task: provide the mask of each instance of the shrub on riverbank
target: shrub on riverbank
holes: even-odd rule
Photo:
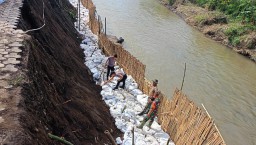
[[[231,47],[237,52],[248,57],[256,62],[256,0],[160,0],[162,4],[163,4],[179,15],[184,18],[187,23],[195,27],[206,35],[219,42],[227,46]]]
[[[256,31],[256,0],[162,0],[163,3],[169,3],[175,11],[182,15],[188,23],[199,28],[202,32],[211,37],[215,40],[222,42],[226,45],[233,46],[239,49],[243,48],[246,49],[256,49],[255,35]]]
[[[245,36],[251,32],[256,30],[256,26],[250,25],[245,25],[238,23],[230,23],[228,27],[224,32],[228,37],[228,39],[231,44],[235,46],[239,45],[241,41],[242,41],[247,38],[243,37],[244,36]],[[251,46],[247,48],[249,49],[253,49],[252,46],[254,45],[249,45]]]
[[[251,32],[256,30],[256,1],[252,0],[220,0],[222,1],[216,0],[192,0],[190,1],[209,10],[216,10],[222,12],[228,16],[229,18],[230,23],[227,29],[223,31],[227,36],[230,44],[236,47],[240,45],[240,43],[246,39],[245,36]],[[254,46],[255,45],[250,45],[249,49],[254,49],[250,46]]]
[[[216,0],[197,0],[194,2],[200,6],[207,8],[210,10],[218,10],[226,14],[227,15],[231,16],[232,19],[236,19],[242,21],[242,23],[250,23],[255,25],[256,23],[256,1],[254,0],[220,0],[222,1]]]

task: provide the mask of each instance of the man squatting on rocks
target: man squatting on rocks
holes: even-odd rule
[[[152,98],[150,98],[151,105],[148,112],[147,116],[145,117],[144,118],[140,125],[139,124],[138,128],[142,129],[145,124],[148,120],[150,120],[148,124],[148,126],[150,129],[152,124],[154,120],[154,119],[157,115],[157,112],[160,104],[160,100],[159,95],[160,95],[160,91],[158,91],[154,94],[156,95]]]
[[[111,72],[110,77],[103,85],[113,80],[115,76],[116,77],[119,77],[118,81],[117,79],[117,84],[113,90],[117,89],[121,81],[122,83],[124,84],[120,87],[124,89],[125,87],[125,82],[127,78],[127,76],[123,71],[119,70],[115,72],[113,72],[115,71]]]
[[[116,63],[117,54],[114,54],[114,56],[107,57],[109,58],[107,60],[105,66],[107,66],[107,81],[111,70],[112,73],[114,71],[115,61]]]
[[[148,113],[151,106],[152,100],[151,102],[152,97],[153,99],[154,97],[158,91],[157,84],[158,84],[158,80],[156,78],[154,81],[153,79],[153,84],[150,90],[149,94],[148,101],[142,112],[141,112],[137,115],[142,116],[143,114],[147,114]]]

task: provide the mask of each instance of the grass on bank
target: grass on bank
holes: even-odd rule
[[[225,35],[226,35],[228,39],[230,44],[236,47],[240,45],[242,41],[243,42],[248,41],[247,37],[251,37],[250,36],[251,33],[256,31],[256,0],[189,0],[189,2],[205,9],[209,11],[207,12],[200,12],[194,17],[196,25],[202,26],[215,24],[213,23],[228,24],[222,30]],[[168,1],[170,5],[177,4],[181,4],[185,1],[179,0],[165,0],[163,1]],[[251,49],[255,48],[255,42],[250,43],[245,46],[249,49]]]
[[[223,15],[227,15],[228,17],[228,21],[229,23],[227,29],[224,30],[225,35],[227,36],[229,41],[233,46],[238,46],[243,40],[244,42],[246,38],[245,36],[250,33],[254,31],[256,31],[256,0],[192,0],[190,1],[200,6],[212,11],[218,11],[223,13]],[[248,49],[253,49],[253,44],[247,46]]]

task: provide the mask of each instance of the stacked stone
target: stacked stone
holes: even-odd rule
[[[20,8],[21,8],[23,4],[23,0],[6,0],[6,1],[0,4],[0,112],[4,110],[7,106],[6,101],[2,101],[9,97],[8,89],[9,89],[13,86],[9,84],[11,74],[17,72],[18,70],[17,65],[21,63],[19,59],[21,58],[21,54],[22,50],[20,48],[24,39],[24,35],[25,35],[24,31],[16,29],[21,13]],[[3,123],[5,118],[3,113],[1,117],[0,115],[0,123]]]

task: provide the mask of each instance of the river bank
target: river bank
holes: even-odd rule
[[[8,136],[0,143],[7,144],[24,144],[28,145],[33,144],[45,144],[58,145],[63,144],[56,140],[52,139],[49,135],[50,133],[77,145],[94,144],[111,144],[104,131],[108,129],[115,138],[123,135],[115,125],[114,120],[109,112],[109,108],[102,99],[100,94],[101,88],[93,83],[92,77],[84,63],[84,55],[80,45],[82,39],[80,34],[76,30],[74,25],[76,9],[72,6],[68,0],[60,1],[49,1],[45,0],[41,1],[33,0],[25,1],[21,9],[21,14],[17,28],[21,29],[25,31],[41,27],[38,31],[32,31],[28,32],[30,39],[24,42],[22,57],[26,64],[19,66],[24,70],[25,76],[16,80],[21,80],[17,85],[22,87],[21,91],[22,97],[20,97],[22,101],[17,105],[24,111],[17,122],[22,125],[20,130],[16,129],[14,133],[21,132],[26,135],[21,139],[15,136]],[[10,123],[6,121],[5,124],[1,124],[7,131],[12,130]]]
[[[243,55],[256,62],[256,32],[254,31],[250,31],[245,34],[241,35],[240,39],[234,40],[230,40],[229,36],[227,36],[227,33],[231,33],[232,32],[238,27],[242,26],[242,24],[235,22],[229,22],[228,17],[221,13],[216,11],[210,11],[204,8],[195,5],[190,3],[182,3],[177,1],[172,4],[171,6],[167,0],[160,0],[158,1],[170,10],[178,15],[188,24],[194,27],[198,30],[200,31],[208,37],[230,48],[231,48],[238,53]]]

